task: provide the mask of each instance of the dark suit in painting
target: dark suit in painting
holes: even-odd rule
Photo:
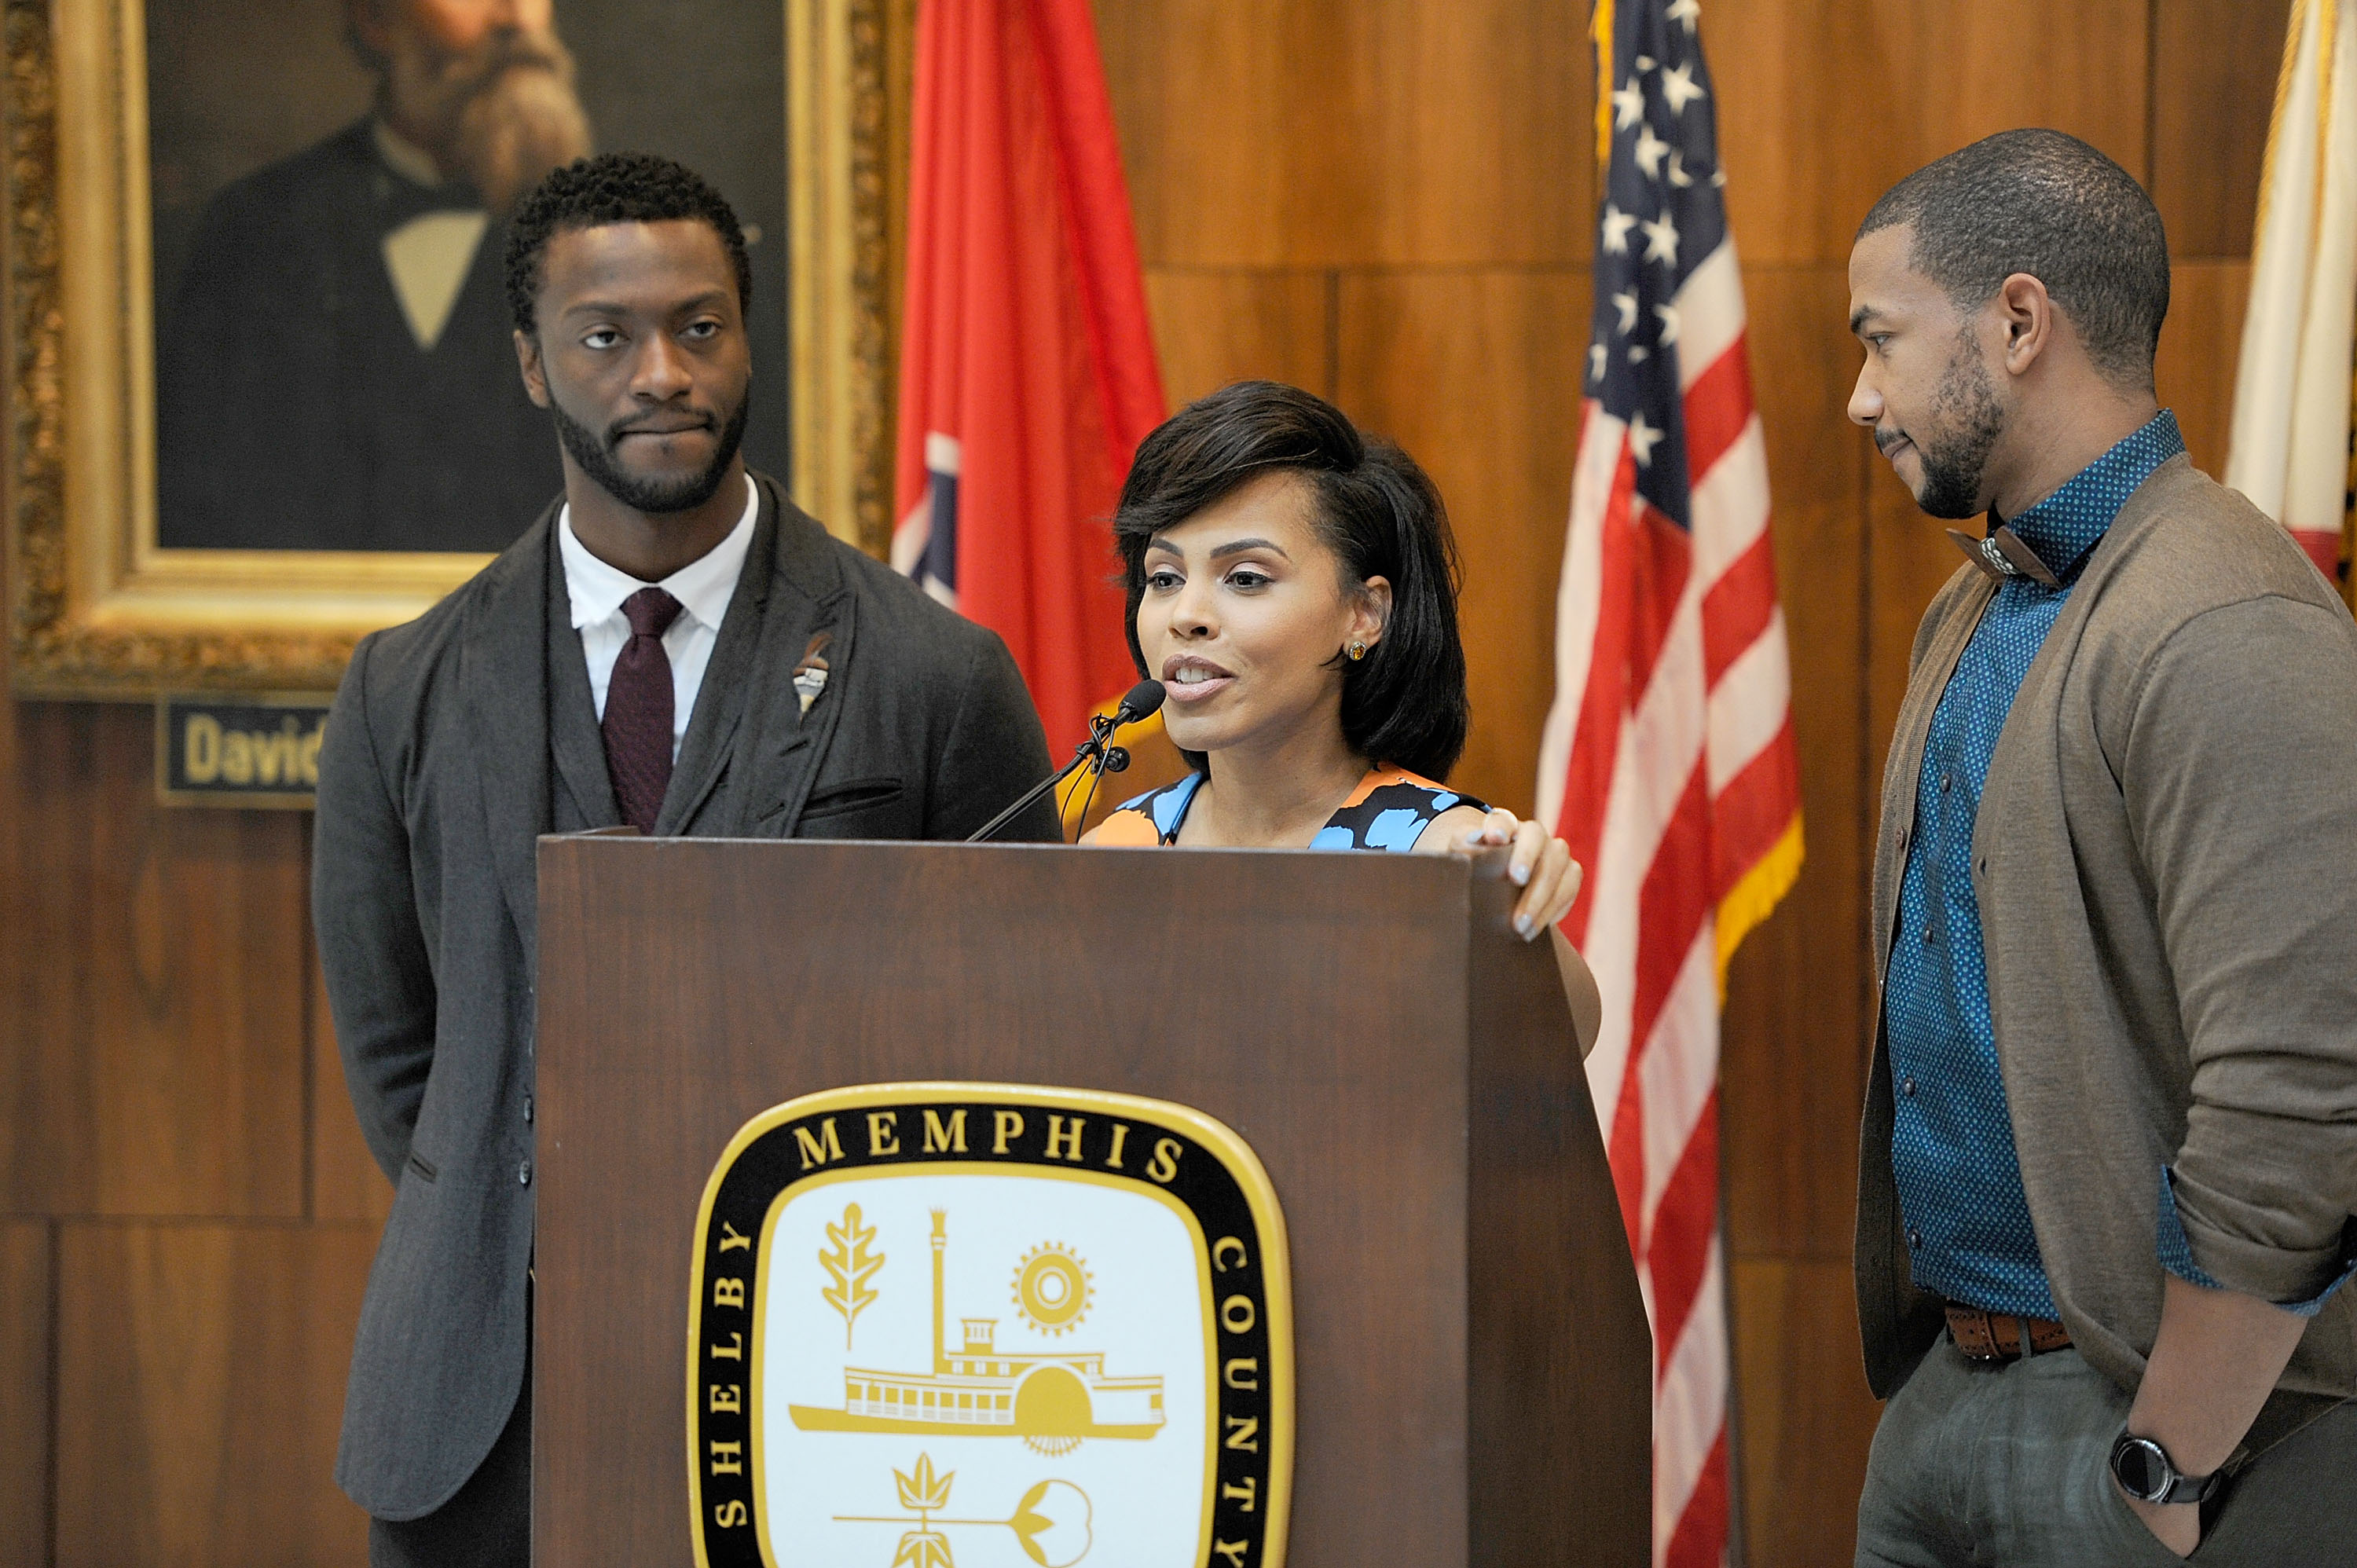
[[[513,548],[423,618],[363,640],[339,690],[321,754],[313,890],[319,946],[347,1080],[371,1152],[397,1188],[357,1332],[337,1473],[342,1488],[380,1520],[415,1520],[441,1509],[491,1454],[496,1468],[526,1374],[533,1207],[536,835],[619,822],[578,636],[570,624],[551,510]],[[942,608],[886,566],[834,540],[762,479],[758,528],[705,674],[655,829],[660,835],[961,840],[1048,769],[1044,737],[1017,669],[999,638]],[[818,632],[830,632],[828,682],[805,714],[791,675]],[[1060,836],[1053,805],[1042,800],[1008,836],[1052,841]]]
[[[384,256],[385,237],[428,212],[479,209],[479,200],[462,185],[422,186],[391,168],[365,121],[227,187],[209,203],[156,341],[159,542],[169,547],[500,552],[517,539],[563,481],[548,417],[530,403],[520,381],[502,279],[504,225],[489,223],[438,338],[424,349],[405,318]]]

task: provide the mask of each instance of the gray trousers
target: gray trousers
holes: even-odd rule
[[[1994,1367],[1969,1362],[1944,1335],[1882,1412],[1858,1508],[1857,1568],[2147,1568],[2183,1562],[2155,1538],[2116,1489],[2108,1468],[2109,1449],[2125,1424],[2131,1398],[2069,1348]],[[2222,1498],[2205,1507],[2203,1540],[2191,1563],[2290,1568],[2357,1563],[2357,1402],[2347,1402],[2259,1455],[2233,1476]]]
[[[370,1568],[527,1568],[530,1561],[531,1445],[531,1371],[528,1364],[515,1406],[500,1435],[473,1475],[443,1507],[415,1520],[392,1521],[372,1518],[370,1522]]]

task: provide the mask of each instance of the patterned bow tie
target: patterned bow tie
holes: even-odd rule
[[[2050,588],[2060,586],[2059,578],[2027,543],[2008,527],[1999,523],[1986,538],[1975,538],[1956,528],[1945,532],[1975,566],[1991,577],[2000,581],[2012,577],[2028,577]]]

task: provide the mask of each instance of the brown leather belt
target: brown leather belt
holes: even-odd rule
[[[1946,1323],[1958,1350],[1970,1360],[2007,1362],[2028,1355],[2046,1354],[2071,1347],[2070,1334],[2060,1322],[1991,1312],[1976,1308],[1951,1305],[1946,1307]]]

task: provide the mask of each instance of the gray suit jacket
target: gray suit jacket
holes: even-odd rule
[[[511,1412],[526,1364],[533,1203],[536,836],[618,822],[578,637],[571,628],[551,509],[517,544],[420,619],[363,639],[339,689],[320,755],[313,894],[318,942],[349,1089],[370,1147],[397,1191],[369,1283],[352,1361],[336,1478],[355,1501],[378,1518],[414,1519],[439,1508],[474,1471]],[[1014,663],[997,636],[947,611],[888,567],[834,540],[758,476],[761,497],[757,532],[708,666],[655,831],[712,836],[961,840],[1049,769],[1042,731]],[[804,714],[791,673],[818,631],[831,632],[824,692]],[[1058,840],[1054,808],[1043,800],[1007,836]]]
[[[1978,808],[1972,854],[1996,1045],[2028,1203],[2059,1312],[2083,1358],[2127,1391],[2138,1383],[2158,1325],[2165,1278],[2157,1240],[2165,1165],[2193,1263],[2230,1288],[2278,1303],[2306,1302],[2341,1273],[2357,1230],[2357,624],[2279,527],[2178,456],[2158,469],[2122,507],[2043,642],[2002,728]],[[1892,1166],[1893,1092],[1886,1036],[1878,1026],[1861,1141],[1856,1273],[1869,1382],[1881,1397],[1902,1382],[1942,1327],[1941,1303],[1912,1285]],[[1878,978],[1886,972],[1931,715],[1994,589],[1967,565],[1936,596],[1920,628],[1884,783],[1872,905]],[[2357,1290],[2342,1289],[2313,1318],[2280,1383],[2276,1410],[2357,1393]]]

